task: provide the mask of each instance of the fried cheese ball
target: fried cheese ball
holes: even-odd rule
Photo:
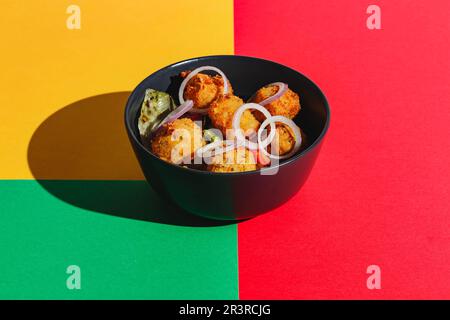
[[[207,170],[213,172],[240,172],[256,170],[257,168],[256,160],[253,153],[245,148],[241,147],[239,148],[235,148],[229,151],[213,157],[210,165],[208,165]]]
[[[278,139],[278,155],[283,155],[288,153],[291,151],[295,144],[295,139],[291,129],[288,127],[281,125],[277,125],[276,128],[276,132],[275,139]]]
[[[198,73],[189,80],[184,90],[184,99],[186,100],[191,99],[194,103],[194,108],[200,108],[198,109],[208,108],[211,102],[221,95],[223,95],[224,83],[223,79],[220,75],[211,76],[206,74]],[[228,93],[232,93],[232,88],[230,83],[228,80]],[[185,77],[190,73],[187,71],[181,73],[181,77]]]
[[[177,119],[170,123],[164,124],[156,133],[151,142],[151,151],[160,158],[170,163],[180,164],[183,160],[192,158],[193,155],[196,150],[204,145],[201,128],[189,118],[180,118],[182,119]]]
[[[281,156],[288,153],[292,150],[295,145],[295,137],[293,133],[291,128],[283,125],[276,125],[276,135],[275,137],[279,139],[273,141],[273,146],[277,149],[278,153],[274,153]],[[307,145],[307,137],[304,132],[299,127],[302,140],[301,142],[301,146],[300,150],[305,148]],[[269,144],[268,149],[269,153],[272,147],[272,144]]]
[[[231,95],[226,95],[224,96],[220,96],[219,98],[212,102],[208,111],[209,118],[211,118],[212,126],[220,130],[225,137],[228,129],[233,129],[232,124],[233,115],[238,108],[244,104],[243,100],[237,96]],[[244,133],[248,132],[253,130],[255,132],[259,129],[260,123],[253,115],[250,110],[245,110],[242,115],[240,122],[240,126]],[[229,138],[233,137],[226,137]]]
[[[298,94],[297,94],[288,88],[286,92],[279,98],[272,102],[264,106],[271,114],[272,116],[279,115],[284,116],[290,119],[294,118],[301,109],[300,102]],[[278,92],[279,87],[275,85],[264,87],[258,90],[252,98],[251,101],[252,102],[258,103],[272,96]],[[254,115],[259,121],[263,121],[266,117],[258,111],[253,111]]]

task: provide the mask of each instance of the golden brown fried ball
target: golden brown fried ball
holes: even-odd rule
[[[253,153],[246,148],[240,147],[221,154],[213,157],[211,164],[207,168],[208,171],[217,172],[240,172],[256,170],[257,169],[256,160]]]
[[[278,155],[283,155],[288,153],[291,151],[295,144],[295,139],[291,129],[290,128],[283,125],[277,125],[275,139],[279,139],[274,141],[278,141]]]
[[[184,99],[191,99],[194,103],[194,108],[208,108],[211,102],[217,98],[218,96],[223,95],[224,83],[223,79],[220,75],[210,76],[206,74],[198,73],[190,79],[185,88],[184,93]],[[228,81],[228,93],[232,93],[232,88],[230,83]],[[182,77],[186,77],[189,72],[182,72],[181,75]]]
[[[295,137],[293,133],[291,128],[283,125],[276,125],[276,138],[279,140],[274,140],[274,147],[277,148],[278,152],[277,154],[281,156],[286,154],[290,152],[293,148],[295,144]],[[304,132],[299,128],[302,140],[300,149],[303,149],[307,145],[306,140],[307,138]],[[272,145],[271,143],[268,147],[268,151],[270,152]]]
[[[272,102],[264,106],[273,116],[278,115],[284,116],[290,119],[294,118],[301,109],[300,102],[298,94],[297,94],[288,88],[286,92],[279,98]],[[264,87],[258,90],[252,98],[251,102],[259,103],[277,93],[279,88],[278,86],[273,85]],[[260,121],[265,121],[265,116],[258,111],[253,111],[255,117]]]
[[[151,142],[151,149],[153,153],[162,159],[169,162],[179,164],[186,158],[191,158],[196,150],[204,145],[201,128],[189,118],[182,118],[163,125],[156,133]]]
[[[232,122],[233,116],[235,112],[238,108],[244,104],[243,100],[237,96],[231,95],[224,95],[226,96],[221,96],[216,100],[212,102],[208,111],[208,114],[211,120],[212,126],[222,131],[223,135],[226,136],[227,129],[232,129]],[[253,115],[250,110],[245,110],[242,115],[240,122],[240,126],[244,133],[251,130],[257,131],[260,125],[259,121]]]

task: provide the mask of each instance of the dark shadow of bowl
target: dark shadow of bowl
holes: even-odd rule
[[[211,220],[192,215],[160,198],[144,179],[127,137],[123,122],[123,110],[130,92],[116,92],[90,97],[73,103],[61,109],[46,119],[33,134],[28,147],[28,164],[33,175],[43,188],[55,197],[74,206],[96,212],[126,218],[173,225],[202,227],[226,225],[233,222]]]

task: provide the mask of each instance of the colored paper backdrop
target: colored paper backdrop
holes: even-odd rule
[[[36,0],[25,3],[3,0],[0,27],[4,47],[1,53],[0,138],[0,298],[81,299],[97,298],[176,299],[425,299],[450,298],[450,218],[448,212],[450,182],[448,124],[450,74],[448,1],[280,1],[232,0],[208,1],[68,1]],[[304,188],[289,202],[266,215],[238,224],[222,224],[188,216],[159,199],[146,183],[129,146],[122,123],[123,108],[130,91],[147,75],[173,62],[196,56],[235,53],[274,60],[296,69],[313,79],[326,93],[332,112],[331,125],[316,166]],[[375,3],[381,10],[381,30],[371,30],[366,26],[367,8]],[[367,288],[368,266],[375,265],[381,269],[381,290]],[[81,289],[69,290],[67,267],[75,265],[81,269]],[[70,28],[71,4],[80,9],[80,28]]]

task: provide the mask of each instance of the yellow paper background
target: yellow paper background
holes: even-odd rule
[[[96,99],[87,100],[95,103],[80,105],[73,102],[94,96],[121,91],[126,93],[112,95],[100,101],[112,99],[114,103],[123,104],[128,93],[144,78],[155,70],[177,61],[197,56],[233,53],[233,0],[192,0],[148,1],[98,0],[58,1],[54,0],[26,1],[3,0],[0,15],[0,29],[2,45],[0,64],[0,120],[0,179],[30,179],[35,178],[58,179],[142,179],[142,175],[124,137],[99,144],[91,143],[81,149],[72,141],[86,139],[86,136],[74,137],[76,129],[83,125],[83,112],[76,111],[95,107]],[[46,119],[65,107],[72,110],[65,115],[65,123],[57,123],[63,128],[67,125],[67,140],[72,143],[63,147],[64,137],[54,140],[57,145],[39,147],[42,151],[35,148],[33,157],[39,156],[39,177],[29,169],[28,148],[34,132]],[[66,10],[70,4],[77,4],[81,10],[81,30],[69,30],[66,26],[67,15]],[[70,163],[66,164],[52,156],[52,152],[66,152],[73,149]],[[90,158],[95,158],[103,164],[101,169],[85,165]],[[91,142],[100,134],[94,128],[91,132]],[[115,152],[115,156],[109,159],[107,151]],[[47,159],[53,159],[47,164],[54,169],[45,169]],[[75,115],[74,122],[69,121],[68,115]],[[90,119],[91,129],[95,119]],[[125,167],[133,169],[120,170]]]

